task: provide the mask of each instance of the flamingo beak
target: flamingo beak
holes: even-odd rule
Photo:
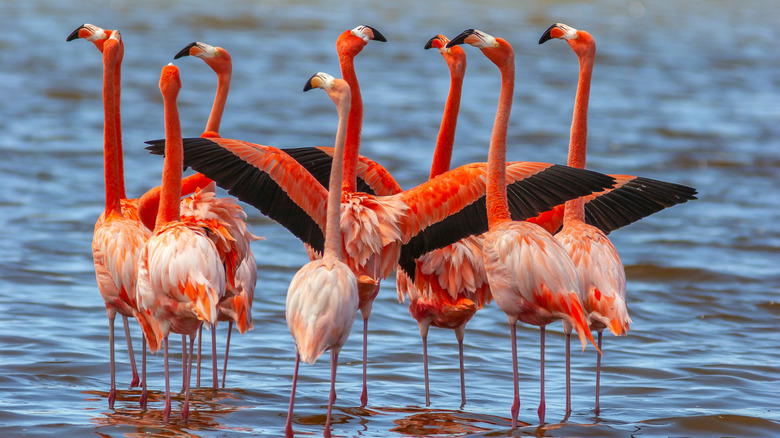
[[[435,48],[440,49],[444,48],[448,41],[446,37],[440,34],[435,36],[428,40],[423,49],[428,49]]]
[[[199,44],[196,42],[192,42],[179,51],[174,57],[174,59],[178,59],[185,56],[189,56],[190,54],[190,49],[193,47],[197,46]]]
[[[445,47],[450,48],[456,45],[460,45],[466,43],[466,39],[471,36],[476,32],[474,28],[465,30],[458,35],[447,43]]]
[[[539,40],[537,44],[542,44],[545,42],[554,38],[560,38],[564,32],[560,28],[558,22],[548,27]]]

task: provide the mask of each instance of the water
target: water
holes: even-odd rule
[[[95,2],[38,2],[0,2],[0,133],[0,172],[6,185],[0,196],[0,435],[133,436],[280,436],[285,419],[293,365],[293,344],[284,320],[284,295],[292,275],[307,260],[301,244],[286,231],[247,206],[252,231],[268,238],[252,245],[259,266],[253,332],[234,338],[226,390],[195,389],[190,422],[179,421],[180,396],[175,397],[171,423],[162,423],[162,356],[149,358],[150,410],[137,410],[138,389],[130,390],[126,348],[117,343],[119,397],[114,412],[108,409],[107,319],[95,282],[90,249],[93,223],[102,209],[102,108],[100,98],[100,54],[86,41],[65,42],[66,35],[83,22],[121,30],[125,41],[123,112],[128,194],[137,195],[159,182],[162,161],[144,152],[142,141],[162,137],[162,106],[157,84],[160,69],[182,46],[196,40],[228,48],[234,60],[234,82],[221,130],[224,136],[283,146],[331,145],[335,130],[336,114],[324,93],[301,93],[305,80],[317,70],[339,74],[333,44],[339,33],[363,23],[377,27],[391,42],[369,44],[356,62],[366,108],[362,153],[387,166],[405,188],[425,179],[449,79],[440,56],[422,47],[435,32],[452,36],[471,26],[508,40],[515,46],[518,82],[510,128],[510,158],[564,163],[577,71],[576,58],[563,42],[535,43],[546,27],[557,20],[592,32],[598,44],[590,111],[589,167],[600,171],[640,175],[698,187],[700,200],[669,209],[612,234],[627,271],[632,328],[627,338],[604,337],[601,416],[593,415],[594,350],[573,354],[573,415],[564,421],[561,325],[550,325],[547,340],[547,425],[538,428],[538,330],[520,328],[521,428],[510,433],[508,418],[512,394],[509,334],[505,315],[492,304],[470,322],[466,337],[467,405],[459,410],[456,342],[452,332],[434,329],[429,336],[432,406],[424,407],[420,336],[404,305],[397,304],[393,278],[385,280],[369,324],[369,407],[359,408],[361,361],[359,322],[340,356],[333,433],[337,436],[767,436],[780,434],[779,248],[780,122],[780,62],[774,32],[780,25],[776,4],[768,1],[718,2],[699,0],[660,4],[613,0],[589,2],[498,1],[429,4],[407,1],[331,5],[327,2]],[[495,67],[473,49],[467,49],[469,61],[453,164],[484,160],[500,84]],[[216,86],[213,73],[197,58],[178,60],[184,86],[179,99],[185,136],[201,134]],[[327,356],[313,366],[302,366],[294,427],[300,435],[322,434],[329,386]],[[173,364],[173,389],[180,377]],[[217,333],[222,348],[226,329]]]

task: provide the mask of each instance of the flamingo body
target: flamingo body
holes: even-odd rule
[[[349,267],[335,258],[310,261],[304,265],[293,278],[288,289],[286,305],[286,319],[302,362],[313,364],[322,353],[329,349],[340,350],[351,332],[344,327],[350,327],[355,318],[358,307],[357,279]]]

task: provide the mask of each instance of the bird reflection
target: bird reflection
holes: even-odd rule
[[[102,412],[90,419],[96,426],[95,433],[104,437],[109,435],[100,433],[100,428],[119,425],[137,428],[139,434],[145,434],[153,430],[159,430],[163,428],[176,436],[199,436],[192,431],[226,429],[220,425],[221,419],[233,413],[248,408],[244,406],[236,406],[232,400],[240,400],[234,393],[223,391],[215,391],[210,388],[197,389],[193,388],[191,392],[190,404],[191,408],[188,420],[184,421],[179,416],[173,416],[167,424],[164,420],[163,413],[165,397],[164,392],[156,391],[148,391],[148,406],[146,410],[136,408],[138,400],[141,394],[141,390],[126,390],[117,392],[116,409]],[[107,399],[108,391],[84,391],[96,399]],[[184,394],[172,394],[173,403],[184,403]],[[252,429],[238,428],[228,428],[237,431],[249,431]]]

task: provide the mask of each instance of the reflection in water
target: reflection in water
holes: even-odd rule
[[[240,400],[236,396],[228,392],[214,390],[210,388],[192,388],[190,396],[190,405],[189,420],[183,421],[177,412],[184,401],[184,393],[172,394],[172,414],[169,422],[164,422],[163,411],[166,394],[162,391],[148,391],[148,408],[144,412],[138,406],[141,390],[132,390],[118,391],[114,410],[102,413],[90,420],[96,425],[95,432],[102,435],[99,430],[104,427],[121,425],[135,428],[138,434],[146,436],[151,433],[162,436],[199,436],[192,431],[218,430],[248,431],[252,429],[222,426],[219,420],[247,407],[224,404],[224,400]],[[85,393],[95,396],[99,403],[107,403],[108,391],[86,391]]]
[[[510,428],[511,422],[508,418],[477,414],[461,411],[433,410],[411,407],[405,408],[381,408],[396,415],[406,413],[411,414],[393,421],[396,425],[391,431],[411,436],[462,436],[485,432],[502,428]],[[529,423],[518,422],[518,427],[526,427]]]

